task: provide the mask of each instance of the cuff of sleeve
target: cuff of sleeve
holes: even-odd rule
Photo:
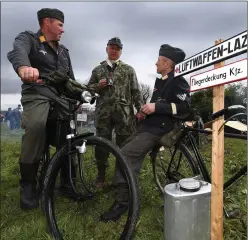
[[[21,63],[19,64],[15,64],[13,67],[16,73],[18,74],[18,68],[23,66],[24,68],[24,66],[29,67],[31,67],[30,63],[27,63],[23,64],[25,63]]]
[[[135,106],[135,107],[138,113],[139,112],[140,112],[142,104],[138,103],[140,104]]]
[[[156,103],[155,106],[155,112],[158,113],[163,114],[167,114],[171,115],[172,113],[172,109],[171,104],[165,103]]]
[[[177,113],[177,108],[175,103],[171,103],[172,115],[176,115]]]

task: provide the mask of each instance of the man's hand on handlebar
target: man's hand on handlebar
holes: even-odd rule
[[[42,83],[42,81],[43,80],[39,79],[39,73],[38,69],[26,66],[22,66],[18,68],[18,74],[21,79],[24,83],[32,83],[30,82]]]

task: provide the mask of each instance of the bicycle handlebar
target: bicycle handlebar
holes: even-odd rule
[[[213,113],[211,118],[213,119],[211,120],[214,120],[218,118],[228,112],[232,110],[242,109],[245,110],[246,108],[244,106],[240,105],[234,105],[230,106],[214,113]]]
[[[92,92],[87,86],[88,85],[82,85],[78,83],[77,84],[77,89],[78,89],[80,94],[80,98],[78,97],[74,99],[75,98],[70,98],[63,96],[62,98],[68,101],[73,104],[76,104],[78,100],[81,104],[86,103],[88,103],[93,104],[98,96],[98,94]],[[69,78],[68,76],[64,76],[64,75],[57,71],[53,72],[51,74],[45,75],[40,74],[39,79],[49,82],[51,82],[59,85],[67,82]],[[56,79],[56,80],[54,79],[55,77]],[[60,95],[59,97],[61,97]]]

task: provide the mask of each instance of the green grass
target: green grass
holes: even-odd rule
[[[52,239],[48,233],[47,228],[46,220],[40,208],[29,212],[23,212],[19,207],[19,172],[18,161],[20,149],[20,132],[16,131],[9,134],[3,125],[1,136],[2,141],[1,146],[1,192],[0,196],[1,206],[1,239],[14,240]],[[140,176],[141,206],[141,213],[136,230],[136,239],[145,240],[153,240],[163,239],[163,200],[159,194],[154,182],[152,172],[152,168],[148,157],[144,163]],[[241,212],[237,219],[228,220],[224,219],[224,235],[226,240],[246,239],[246,224],[247,226],[246,201],[247,194],[246,187],[246,179],[243,179],[241,183],[233,188],[225,194],[229,209],[239,208]],[[225,139],[225,178],[231,175],[234,170],[246,163],[246,141],[230,139]],[[96,222],[90,222],[87,226],[87,235],[84,239],[92,240],[95,239],[103,239],[108,240],[110,234],[116,231],[115,225]],[[211,142],[200,149],[206,160],[210,169],[211,160]],[[101,207],[107,209],[112,202],[112,199]],[[70,239],[83,239],[79,237]],[[82,228],[85,228],[84,224],[82,222]]]
[[[236,215],[236,219],[224,219],[224,239],[233,240],[243,239],[247,239],[247,177],[245,176],[235,185],[231,187],[224,192],[224,202],[226,206],[229,211],[233,211],[238,210]],[[243,166],[247,164],[247,143],[245,140],[235,139],[225,139],[224,152],[224,181],[226,181],[239,169]],[[210,144],[204,145],[204,150],[201,146],[201,153],[206,162],[208,170],[211,171],[211,154],[212,156],[211,147],[211,141]]]

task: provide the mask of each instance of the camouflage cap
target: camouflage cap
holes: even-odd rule
[[[116,37],[113,37],[115,38],[111,38],[108,42],[107,45],[110,45],[111,44],[119,46],[122,50],[123,46],[123,43],[122,45],[120,38]]]
[[[173,62],[177,64],[181,62],[185,59],[186,54],[185,53],[182,49],[170,46],[169,44],[162,44],[159,51],[159,56],[163,56],[168,58],[172,60]]]
[[[38,21],[39,20],[43,18],[54,18],[59,20],[64,23],[64,16],[63,12],[57,9],[47,8],[43,8],[37,12]]]

